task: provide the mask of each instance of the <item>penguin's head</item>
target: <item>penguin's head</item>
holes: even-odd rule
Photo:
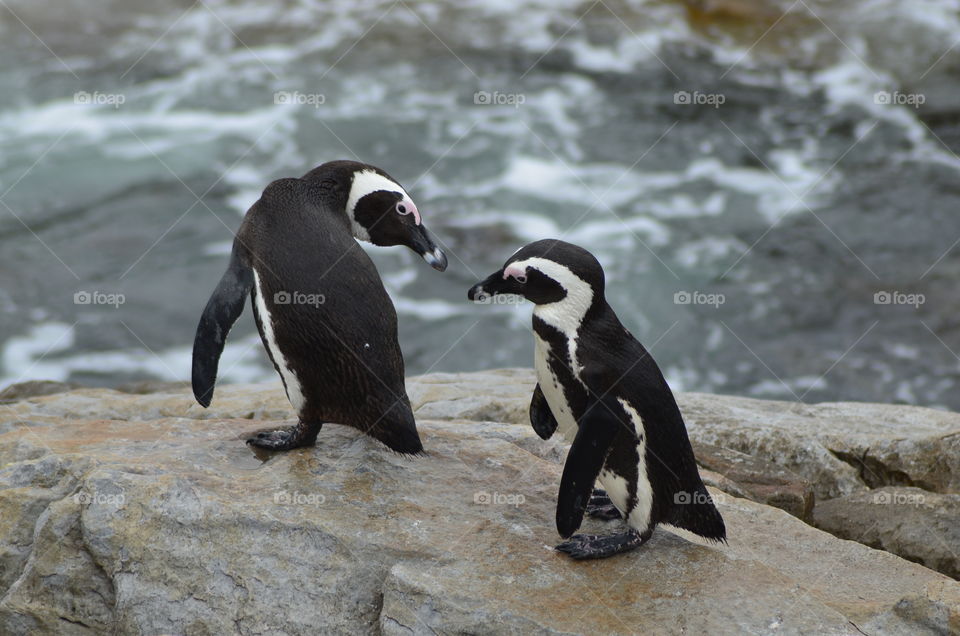
[[[353,233],[356,238],[381,246],[405,245],[423,257],[428,264],[440,271],[444,271],[448,265],[446,255],[435,243],[423,224],[418,208],[400,184],[380,169],[366,164],[356,163],[352,173],[345,209],[350,220]]]
[[[604,273],[601,265],[591,253],[581,247],[555,239],[544,239],[524,246],[510,257],[502,268],[471,288],[468,293],[469,300],[476,302],[486,302],[493,296],[510,294],[521,296],[537,305],[560,303],[575,305],[584,312],[596,298],[602,298],[604,289]]]

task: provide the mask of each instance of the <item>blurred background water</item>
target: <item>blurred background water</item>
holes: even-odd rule
[[[811,401],[868,400],[960,408],[960,338],[957,285],[960,254],[960,1],[648,0],[280,1],[0,0],[0,386],[31,378],[110,386],[146,379],[187,380],[195,322],[226,264],[233,231],[267,182],[336,158],[357,158],[384,167],[405,185],[450,256],[450,269],[439,275],[406,250],[369,248],[396,304],[409,374],[532,364],[529,306],[471,306],[465,290],[528,240],[558,236],[594,251],[607,268],[608,296],[624,322],[651,350],[675,388]],[[221,368],[223,382],[273,378],[248,310],[231,335]]]

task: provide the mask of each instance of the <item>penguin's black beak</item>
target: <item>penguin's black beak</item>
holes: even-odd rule
[[[510,282],[503,279],[503,270],[499,270],[488,277],[484,280],[470,288],[468,292],[468,300],[479,303],[488,303],[492,297],[498,294],[509,293],[514,293],[513,289],[508,289]]]
[[[408,246],[421,256],[430,266],[442,273],[447,268],[448,262],[446,255],[435,243],[423,225],[419,224],[411,228],[410,233],[410,241]]]

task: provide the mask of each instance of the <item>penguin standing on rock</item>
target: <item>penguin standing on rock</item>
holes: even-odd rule
[[[469,290],[468,299],[481,302],[497,294],[517,294],[535,303],[533,322],[537,383],[530,407],[531,424],[540,437],[547,440],[558,428],[572,444],[562,474],[556,514],[557,530],[566,540],[555,548],[577,559],[601,558],[634,549],[647,541],[658,523],[672,524],[714,541],[725,541],[725,525],[699,475],[686,429],[673,395],[654,360],[621,323],[604,298],[604,271],[594,256],[582,248],[559,240],[539,240],[520,249],[495,273]],[[600,519],[624,518],[628,529],[623,533],[605,536],[576,534],[585,512]],[[597,480],[605,490],[593,490]]]
[[[247,441],[251,445],[275,451],[313,445],[324,421],[356,427],[399,453],[415,454],[423,451],[404,384],[404,363],[397,336],[397,314],[373,263],[355,239],[383,246],[406,245],[441,272],[448,262],[423,225],[419,211],[405,190],[383,170],[355,161],[335,161],[321,165],[300,178],[287,178],[271,182],[247,213],[234,240],[230,264],[206,306],[197,329],[193,351],[192,386],[196,400],[206,408],[212,398],[219,360],[228,334],[250,294],[256,324],[269,357],[282,380],[288,398],[297,413],[298,423],[291,428],[261,432]]]

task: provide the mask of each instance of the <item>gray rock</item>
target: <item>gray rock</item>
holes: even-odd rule
[[[801,403],[693,393],[680,393],[676,396],[693,441],[732,449],[790,470],[811,483],[817,499],[827,499],[889,485],[914,486],[937,492],[960,492],[960,414],[912,406],[859,403],[827,403],[811,405]],[[408,389],[418,417],[507,422],[529,426],[527,411],[535,380],[531,369],[509,369],[471,374],[437,374],[409,379]]]
[[[47,380],[32,380],[13,384],[0,391],[0,402],[21,400],[32,397],[51,395],[71,390],[79,387],[73,384]]]
[[[924,565],[954,578],[960,578],[960,495],[933,493],[915,488],[886,487],[868,492],[863,492],[819,503],[815,510],[815,526],[841,538],[855,541],[896,554],[904,558]]]
[[[707,546],[663,527],[644,548],[606,561],[577,563],[555,552],[554,511],[564,445],[540,440],[527,425],[423,417],[422,408],[461,408],[463,395],[486,394],[489,403],[469,407],[479,418],[502,412],[519,422],[531,387],[517,371],[410,381],[418,397],[419,426],[428,454],[418,458],[400,457],[351,428],[326,425],[316,447],[275,455],[264,463],[241,441],[248,431],[293,419],[277,385],[220,387],[214,402],[216,418],[193,407],[187,391],[133,395],[105,390],[84,390],[33,399],[0,410],[0,417],[21,421],[0,438],[0,633],[70,634],[119,633],[259,634],[454,633],[615,634],[637,633],[852,634],[946,633],[960,623],[959,583],[924,567],[810,527],[784,511],[712,490],[728,527],[729,546]],[[616,526],[590,520],[583,530],[605,532]],[[430,390],[447,396],[432,402],[424,397]],[[498,381],[506,402],[495,405]]]
[[[810,483],[789,470],[764,460],[733,450],[712,445],[694,442],[694,450],[698,465],[722,476],[722,479],[716,481],[713,485],[729,493],[782,509],[807,522],[811,521],[814,504],[814,494]]]
[[[818,501],[886,485],[914,486],[937,492],[960,492],[960,415],[932,409],[908,406],[859,403],[826,403],[814,405],[704,394],[688,393],[677,395],[692,440],[734,449],[772,462],[793,471],[811,482]]]

